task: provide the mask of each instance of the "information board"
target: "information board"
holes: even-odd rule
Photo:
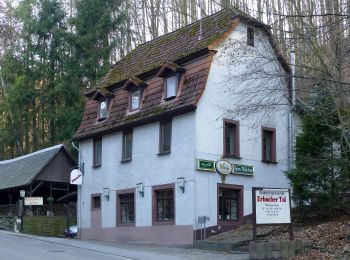
[[[43,205],[43,197],[25,197],[24,201],[24,205],[27,206]]]
[[[260,189],[255,191],[255,204],[256,224],[291,224],[291,214],[290,209],[291,211],[290,200],[290,194],[288,189]]]

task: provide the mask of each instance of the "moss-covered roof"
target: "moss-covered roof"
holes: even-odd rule
[[[225,9],[202,19],[202,34],[200,40],[200,22],[198,21],[189,25],[140,45],[137,47],[111,68],[107,75],[101,81],[98,87],[107,87],[133,76],[137,76],[161,66],[166,62],[173,62],[196,52],[206,48],[216,40],[223,36],[229,29],[233,22],[233,18],[238,15],[253,20],[252,18],[234,9]]]
[[[205,88],[214,53],[209,50],[218,43],[234,28],[235,18],[240,17],[237,21],[242,21],[258,27],[267,27],[266,25],[245,14],[233,9],[226,9],[202,19],[202,33],[200,38],[199,31],[200,23],[199,21],[148,42],[141,44],[115,65],[101,81],[98,88],[107,89],[114,94],[109,104],[108,116],[103,120],[98,120],[97,116],[98,110],[98,101],[91,98],[97,90],[85,94],[88,98],[82,121],[73,138],[75,140],[82,140],[142,124],[156,121],[163,117],[167,117],[195,110],[198,102]],[[160,68],[170,68],[174,70],[181,70],[181,79],[178,86],[179,90],[176,98],[169,100],[164,100],[164,82]],[[133,112],[128,111],[129,93],[126,87],[131,83],[139,85],[147,78],[147,84],[142,95],[141,107],[139,111]]]

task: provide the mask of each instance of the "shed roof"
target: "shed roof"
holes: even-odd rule
[[[56,154],[58,154],[63,148],[65,151],[65,147],[62,144],[51,147],[42,150],[9,160],[4,161],[0,161],[0,190],[24,186],[28,185],[33,182],[38,174],[52,161]]]

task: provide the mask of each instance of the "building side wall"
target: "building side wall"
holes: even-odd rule
[[[252,213],[252,197],[251,188],[255,186],[264,187],[278,187],[289,188],[289,183],[284,173],[288,168],[288,117],[289,109],[286,97],[287,86],[283,79],[284,72],[278,63],[272,60],[274,54],[268,41],[262,32],[256,31],[255,46],[251,47],[246,46],[246,24],[240,23],[226,41],[220,45],[213,59],[205,91],[198,104],[196,120],[196,149],[195,154],[196,158],[216,161],[223,157],[223,118],[239,121],[240,129],[240,159],[224,158],[232,163],[254,166],[255,170],[254,176],[228,175],[225,180],[226,184],[242,185],[244,190],[244,215],[246,216]],[[220,175],[214,172],[197,171],[195,176],[196,182],[196,216],[209,216],[206,226],[217,226],[217,185],[222,182]],[[277,163],[268,163],[262,162],[262,126],[276,129],[276,146]],[[253,110],[249,110],[249,100],[259,102],[261,106]],[[265,103],[270,105],[276,101],[276,108],[272,110],[261,109]],[[246,113],[239,111],[240,106],[247,107]],[[260,66],[264,71],[258,71]],[[248,75],[251,70],[251,79]],[[196,228],[200,228],[197,222]],[[243,51],[242,56],[238,54]]]
[[[146,234],[150,234],[150,241],[159,235],[166,236],[168,231],[180,228],[177,232],[184,233],[192,242],[194,218],[194,185],[193,181],[194,171],[194,136],[195,112],[172,118],[172,133],[171,154],[157,155],[159,143],[159,122],[133,128],[133,144],[132,161],[122,163],[122,132],[113,133],[102,137],[102,166],[97,168],[93,168],[93,139],[87,140],[80,143],[81,159],[85,166],[85,172],[83,178],[83,184],[81,188],[81,210],[80,225],[82,238],[89,238],[93,234],[100,237],[106,235],[107,240],[116,240],[133,241],[137,239],[139,231],[141,241],[148,238]],[[152,221],[152,186],[175,183],[175,225],[153,226]],[[144,197],[135,191],[135,225],[131,227],[117,227],[116,216],[116,191],[135,188],[137,183],[144,183]],[[91,194],[101,193],[101,228],[99,232],[91,226]],[[182,193],[176,184],[179,177],[185,178],[186,193]],[[103,196],[103,188],[110,188],[110,195],[109,200]],[[167,241],[166,237],[163,242],[174,243],[174,239],[170,237]]]

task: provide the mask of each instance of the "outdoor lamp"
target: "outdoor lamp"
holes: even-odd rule
[[[144,197],[144,187],[143,183],[138,183],[137,185],[136,183],[137,189],[137,190],[142,197]]]
[[[23,198],[25,197],[25,190],[20,190],[20,197]]]
[[[183,194],[185,190],[185,181],[183,177],[179,177],[178,179],[177,177],[177,183],[179,188],[182,192]]]
[[[110,193],[110,189],[108,188],[103,188],[103,194],[106,198],[109,202]]]

